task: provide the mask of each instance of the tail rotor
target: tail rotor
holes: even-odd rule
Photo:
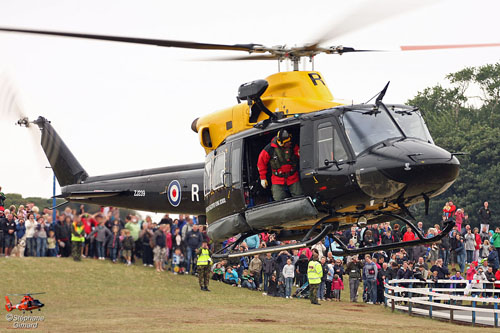
[[[12,304],[9,299],[7,295],[6,297],[5,295],[6,303],[5,307],[8,312],[12,311],[12,308],[13,310]]]

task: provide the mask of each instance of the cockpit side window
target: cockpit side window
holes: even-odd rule
[[[325,165],[325,160],[330,161],[334,161],[334,160],[338,162],[342,161],[347,160],[347,154],[343,146],[337,131],[331,122],[323,122],[318,125],[317,136],[317,164],[320,168]]]
[[[319,124],[317,134],[318,132],[317,142],[318,152],[317,150],[318,162],[318,166],[323,166],[325,160],[331,161],[334,157],[333,142],[333,124],[329,122],[326,122]]]

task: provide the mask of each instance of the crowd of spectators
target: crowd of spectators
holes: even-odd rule
[[[420,233],[426,238],[440,234],[445,221],[452,219],[456,224],[452,231],[438,242],[433,244],[426,244],[389,251],[375,251],[360,258],[356,256],[336,257],[331,252],[336,249],[336,244],[326,239],[309,248],[248,256],[213,262],[210,278],[235,286],[263,292],[264,295],[292,298],[294,285],[296,297],[306,288],[308,264],[313,254],[317,253],[323,269],[323,275],[317,296],[321,300],[340,300],[341,292],[347,284],[350,290],[349,299],[353,302],[358,301],[358,289],[362,286],[363,301],[374,304],[382,303],[384,283],[392,279],[436,280],[443,279],[466,279],[489,285],[500,279],[499,259],[500,249],[500,227],[494,228],[492,213],[486,201],[477,214],[480,227],[471,228],[468,215],[461,209],[456,209],[452,202],[448,202],[443,209],[443,219],[425,231],[422,222],[416,223]],[[85,213],[83,205],[78,211],[68,207],[61,211],[56,211],[56,221],[52,217],[52,210],[41,209],[29,203],[21,206],[0,207],[0,255],[6,256],[67,257],[71,255],[72,239],[76,226],[80,224],[84,230],[80,256],[130,265],[136,261],[159,272],[170,271],[174,274],[196,274],[196,251],[204,241],[210,242],[205,226],[198,224],[196,217],[181,215],[173,220],[166,213],[160,221],[154,222],[148,215],[143,221],[139,216],[128,215],[124,220],[120,219],[119,208],[108,208],[94,214]],[[414,240],[417,236],[408,228],[387,222],[360,228],[356,226],[336,234],[352,249]],[[274,234],[262,233],[247,238],[237,247],[238,251],[280,245]]]

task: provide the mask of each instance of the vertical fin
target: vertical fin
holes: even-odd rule
[[[51,125],[49,121],[42,117],[40,117],[33,122],[40,128],[42,136],[41,137],[41,145],[53,170],[60,185],[63,186],[80,183],[89,177],[87,173],[57,133]]]

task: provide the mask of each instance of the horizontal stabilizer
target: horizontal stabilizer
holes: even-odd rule
[[[78,191],[66,193],[57,196],[57,198],[63,198],[69,200],[82,200],[94,198],[112,197],[120,195],[120,194],[128,192],[129,191],[113,190],[109,191],[99,190],[95,190],[93,191]]]

